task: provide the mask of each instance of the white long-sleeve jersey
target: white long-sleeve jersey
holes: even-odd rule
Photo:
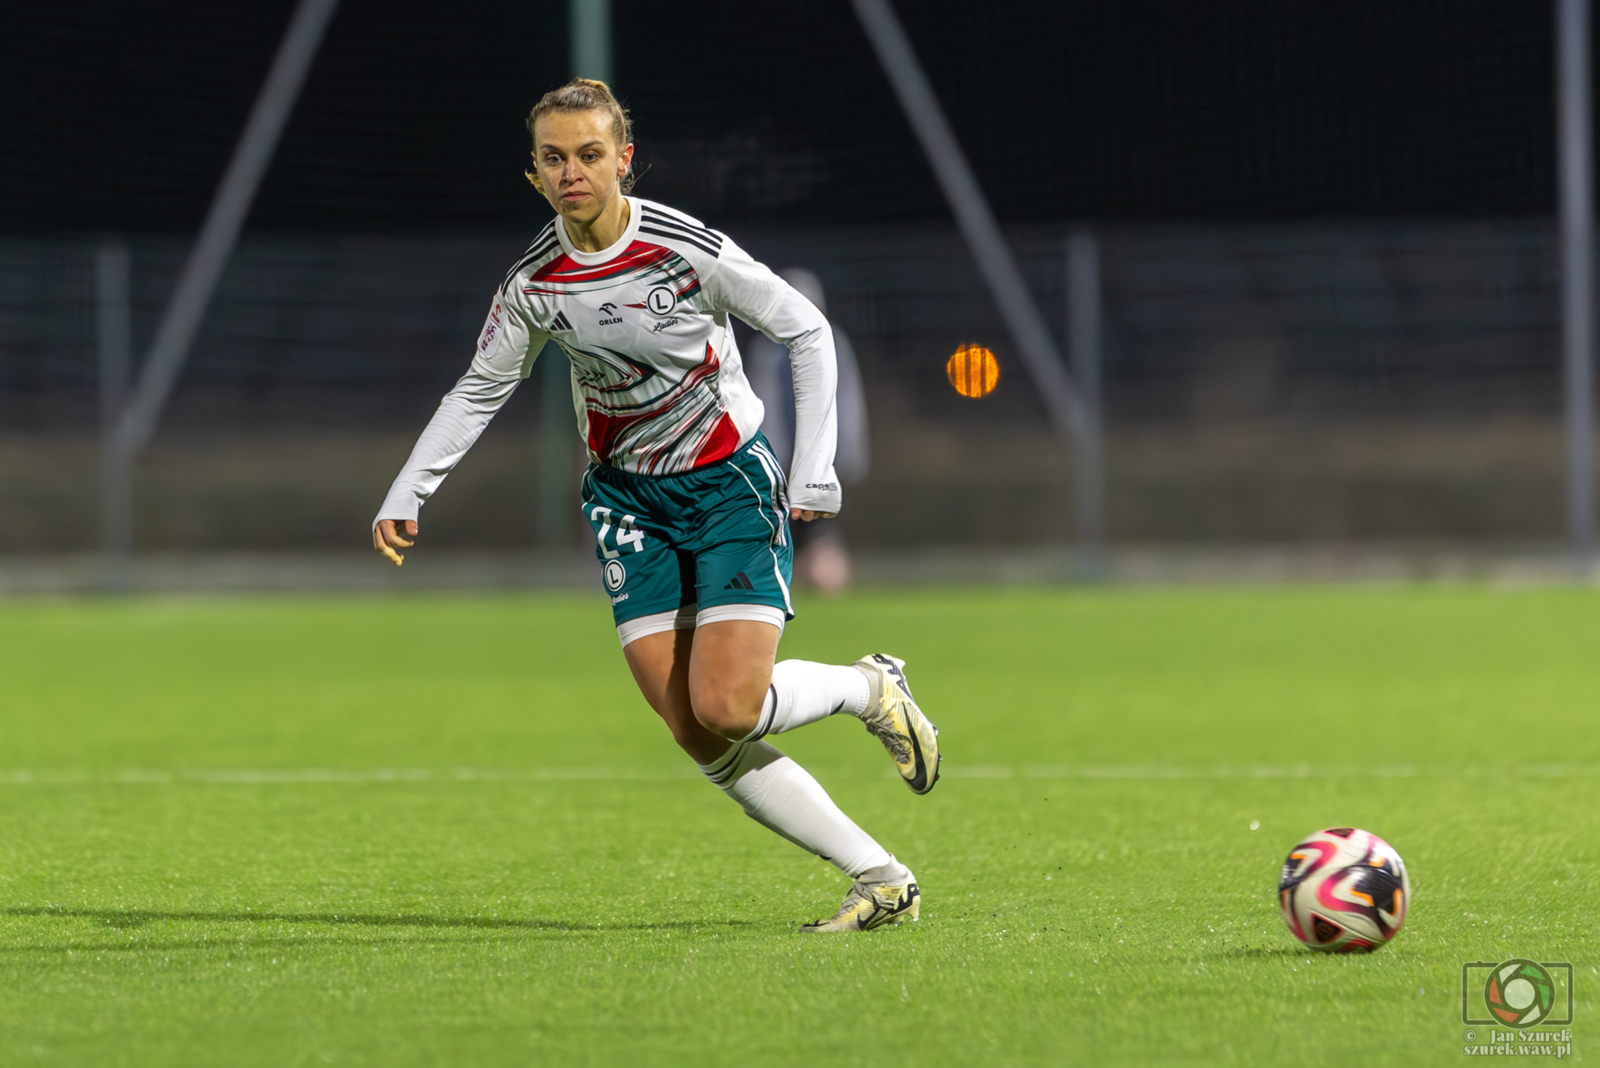
[[[841,494],[835,471],[837,370],[832,332],[822,313],[801,294],[725,236],[680,211],[628,196],[629,222],[619,241],[601,252],[584,253],[572,246],[559,216],[546,227],[511,271],[496,294],[469,369],[444,399],[394,482],[375,521],[413,519],[532,367],[545,342],[554,340],[571,359],[574,408],[591,461],[647,475],[677,474],[724,460],[755,436],[765,411],[746,379],[728,316],[735,315],[791,351],[797,423],[789,489],[790,506],[832,513],[840,510]]]

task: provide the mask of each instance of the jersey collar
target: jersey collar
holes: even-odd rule
[[[579,265],[596,266],[606,263],[615,258],[632,244],[640,224],[641,212],[639,201],[631,196],[624,196],[629,209],[629,221],[622,234],[617,241],[607,248],[591,253],[577,250],[567,235],[562,217],[557,216],[555,220],[556,235],[565,254]]]

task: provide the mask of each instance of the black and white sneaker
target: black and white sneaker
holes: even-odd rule
[[[870,930],[882,926],[917,920],[920,909],[920,892],[914,877],[907,871],[904,879],[891,882],[876,882],[856,881],[836,914],[831,919],[814,921],[799,928],[802,933],[826,933]]]
[[[859,717],[870,732],[881,741],[893,759],[901,776],[916,794],[927,794],[938,781],[941,757],[938,742],[938,730],[921,711],[912,697],[904,672],[904,661],[884,654],[869,654],[852,665],[867,675],[870,687],[867,709]]]

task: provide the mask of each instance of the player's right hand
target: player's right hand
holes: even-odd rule
[[[406,520],[397,525],[397,521],[385,519],[378,522],[373,533],[373,542],[376,549],[398,566],[403,564],[404,556],[396,550],[413,547],[414,542],[408,539],[417,537],[419,528],[416,520]],[[400,533],[403,526],[404,534]]]

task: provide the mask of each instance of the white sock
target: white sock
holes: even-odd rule
[[[865,673],[851,666],[837,666],[799,660],[785,660],[774,665],[771,684],[756,727],[744,740],[751,741],[792,730],[842,711],[858,716],[865,711],[870,694],[870,684]]]
[[[864,872],[897,863],[891,855],[843,813],[811,775],[769,743],[762,741],[739,741],[712,765],[699,765],[702,773],[742,807],[748,816],[802,848],[829,861],[853,878]]]

